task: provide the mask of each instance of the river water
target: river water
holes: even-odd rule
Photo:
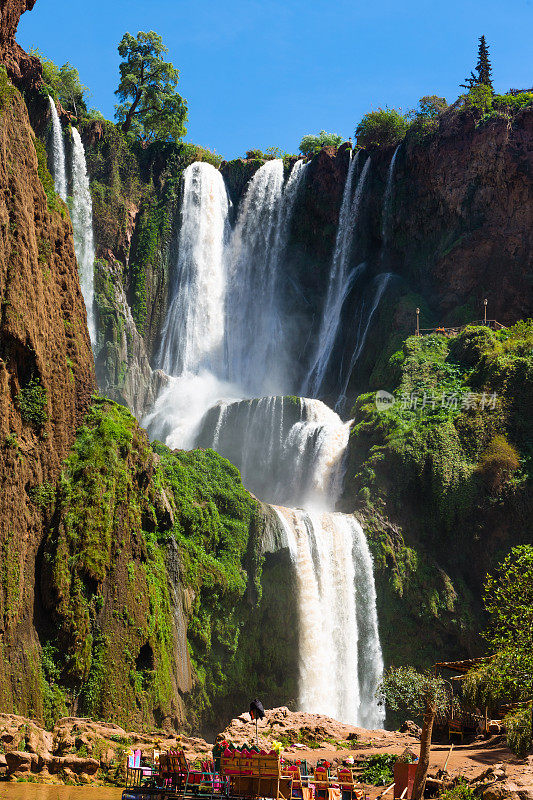
[[[123,788],[96,787],[88,785],[84,786],[49,785],[20,782],[22,783],[0,782],[0,800],[120,800]]]

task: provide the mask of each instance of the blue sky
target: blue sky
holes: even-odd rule
[[[412,108],[423,94],[438,94],[452,101],[460,92],[458,87],[475,64],[478,36],[484,33],[490,46],[496,90],[533,86],[531,35],[533,28],[533,0],[451,0],[445,3],[428,0],[322,1],[312,0],[90,0],[38,0],[33,10],[22,15],[17,39],[25,49],[35,46],[59,65],[68,60],[79,69],[82,82],[91,89],[90,105],[113,119],[119,58],[115,47],[125,31],[154,30],[161,34],[169,52],[168,57],[181,72],[179,90],[189,104],[188,140],[206,146],[229,158],[243,155],[246,149],[276,146],[295,153],[302,136],[323,129],[350,136],[363,113],[381,106]]]

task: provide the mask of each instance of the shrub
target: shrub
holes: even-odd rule
[[[413,121],[410,130],[410,134],[418,138],[421,138],[437,129],[438,125],[438,118],[448,107],[446,99],[433,95],[422,97],[419,101],[418,109],[411,111],[408,115]]]
[[[516,449],[510,444],[507,441],[503,435],[496,435],[491,441],[482,455],[480,460],[479,471],[483,477],[491,491],[498,492],[520,465],[519,455]]]
[[[340,135],[333,133],[328,133],[322,129],[319,134],[315,135],[307,134],[302,139],[299,148],[303,156],[311,156],[324,147],[329,146],[337,147],[342,143],[342,138]]]
[[[5,67],[0,67],[0,111],[4,110],[14,95],[15,93],[15,89],[9,81]]]
[[[475,84],[469,91],[466,97],[466,107],[476,112],[483,114],[487,112],[491,107],[493,94],[491,88],[484,84]]]
[[[366,783],[378,786],[383,785],[388,785],[394,780],[393,773],[393,768],[399,757],[393,754],[385,753],[370,756],[366,762],[361,776],[364,783]]]
[[[440,800],[474,800],[475,796],[473,788],[465,782],[462,782],[452,788],[444,791],[439,796]]]
[[[248,160],[254,160],[258,159],[263,160],[265,159],[265,154],[259,149],[253,149],[246,151],[245,158]]]
[[[37,376],[33,376],[26,385],[22,387],[17,395],[17,404],[23,420],[32,423],[38,427],[42,427],[46,421],[47,417],[47,394],[46,390],[41,384]]]
[[[521,92],[514,95],[510,94],[504,95],[494,95],[492,99],[492,107],[507,114],[512,115],[524,108],[533,104],[533,92]]]
[[[362,119],[355,130],[355,136],[358,145],[365,148],[373,146],[391,146],[396,144],[404,138],[410,125],[409,120],[399,110],[385,108],[367,113]]]
[[[528,754],[530,750],[532,741],[532,708],[530,704],[525,706],[506,715],[504,721],[507,733],[507,743],[512,752],[524,759]]]

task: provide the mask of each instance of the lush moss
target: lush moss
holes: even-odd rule
[[[533,388],[532,323],[521,323],[497,333],[482,326],[469,326],[453,339],[437,334],[411,338],[380,367],[380,380],[395,396],[395,404],[378,411],[374,394],[361,395],[354,405],[345,494],[346,511],[355,508],[364,519],[375,561],[381,634],[387,662],[426,665],[444,652],[449,657],[475,651],[481,611],[474,599],[479,594],[484,575],[504,549],[531,536],[530,505]],[[401,619],[402,637],[394,635]]]
[[[46,195],[48,209],[51,211],[56,211],[66,218],[66,207],[59,197],[56,193],[53,179],[48,169],[47,162],[47,155],[45,145],[37,138],[33,138],[38,164],[38,175]],[[42,251],[42,247],[40,244],[39,251],[39,259],[44,258],[46,255],[41,255]]]
[[[43,582],[45,602],[53,613],[53,622],[40,632],[49,660],[44,668],[45,713],[52,718],[65,699],[79,696],[79,709],[84,713],[130,723],[176,715],[178,661],[175,656],[175,603],[186,597],[187,636],[195,686],[188,700],[190,726],[199,725],[225,698],[241,694],[242,660],[246,646],[238,647],[243,626],[260,599],[262,507],[244,490],[238,470],[214,451],[172,452],[157,442],[152,450],[143,432],[126,409],[114,403],[95,399],[76,437],[74,447],[64,463],[44,552]]]
[[[47,406],[47,391],[42,385],[37,377],[33,376],[21,388],[17,395],[17,403],[22,419],[27,422],[31,423],[39,428],[44,425],[48,417]]]
[[[7,108],[16,91],[12,84],[9,81],[5,67],[1,66],[0,69],[0,113]]]
[[[168,489],[176,513],[172,533],[179,550],[183,583],[194,592],[188,628],[188,639],[191,658],[197,681],[190,707],[197,722],[222,696],[235,689],[235,666],[240,630],[249,612],[249,607],[258,601],[261,589],[259,580],[261,564],[258,530],[260,509],[258,504],[243,487],[238,470],[213,450],[201,450],[173,453],[160,443],[154,443],[154,449],[161,459],[162,483]]]

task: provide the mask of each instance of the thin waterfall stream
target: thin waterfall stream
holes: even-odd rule
[[[233,229],[230,224],[231,206],[221,173],[206,163],[193,164],[184,171],[184,189],[173,290],[159,354],[159,365],[172,376],[144,421],[152,437],[165,441],[170,447],[213,447],[240,469],[244,486],[273,507],[273,518],[288,548],[294,570],[299,613],[299,707],[305,711],[327,714],[340,720],[372,727],[383,726],[383,713],[374,697],[383,669],[378,629],[372,561],[364,533],[354,516],[334,512],[343,481],[350,425],[320,400],[290,396],[296,388],[296,373],[286,329],[290,322],[283,302],[286,252],[295,204],[308,167],[298,160],[286,179],[281,159],[266,162],[248,182]],[[349,166],[343,206],[348,221],[356,222],[369,164],[367,159],[356,182],[357,158]],[[337,254],[334,296],[341,296],[346,278],[350,235],[347,220],[342,254]],[[332,297],[329,304],[338,308],[339,302]]]
[[[92,198],[90,192],[84,148],[79,131],[73,126],[72,131],[72,195],[71,214],[73,229],[75,250],[77,259],[81,290],[84,298],[87,314],[87,322],[91,343],[94,349],[96,338],[96,330],[94,310],[94,268],[95,252],[93,230]]]
[[[67,198],[67,183],[65,159],[65,152],[62,128],[56,106],[53,99],[49,94],[49,103],[51,112],[52,128],[52,163],[53,177],[56,191],[64,202]]]
[[[92,203],[84,147],[78,130],[72,126],[71,177],[71,197],[69,201],[75,250],[82,294],[84,299],[87,315],[87,323],[91,344],[94,349],[96,342],[96,326],[94,310],[94,266],[95,254]],[[63,201],[67,202],[68,181],[66,167],[66,155],[62,127],[54,100],[49,94],[52,125],[51,147],[52,153],[52,169],[55,189]]]

